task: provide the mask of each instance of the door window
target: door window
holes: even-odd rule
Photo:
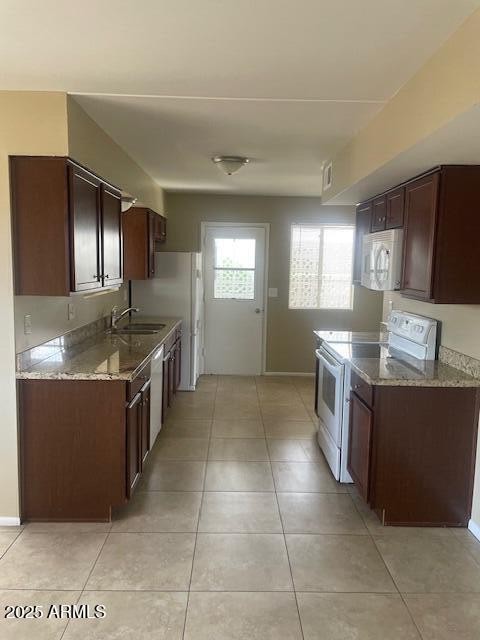
[[[223,299],[253,300],[255,296],[255,262],[256,242],[255,238],[214,238],[214,299]]]

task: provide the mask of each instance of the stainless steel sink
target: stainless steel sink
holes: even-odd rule
[[[110,331],[111,334],[122,335],[149,335],[158,333],[164,329],[166,325],[158,323],[130,323],[126,325],[118,328],[112,328]]]
[[[137,329],[144,330],[151,330],[156,332],[160,331],[164,329],[166,325],[158,323],[136,323],[134,322],[127,325],[122,329],[127,329],[133,331]]]

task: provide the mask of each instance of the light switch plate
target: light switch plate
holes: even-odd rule
[[[274,298],[278,297],[278,288],[269,288],[268,291],[268,297],[270,298]]]
[[[29,336],[32,332],[32,325],[31,316],[32,315],[28,314],[24,316],[24,334]]]
[[[68,304],[68,319],[69,321],[74,319],[75,317],[75,308],[73,303],[71,302],[69,303]]]

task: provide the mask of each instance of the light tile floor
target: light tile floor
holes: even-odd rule
[[[147,640],[347,640],[480,640],[480,544],[465,530],[384,528],[351,488],[335,483],[316,444],[312,406],[314,385],[311,379],[282,377],[251,378],[203,376],[197,392],[180,394],[151,454],[138,489],[130,504],[116,512],[112,524],[29,524],[24,527],[0,529],[0,640]],[[5,620],[4,605],[54,604],[105,604],[108,616],[102,620]]]

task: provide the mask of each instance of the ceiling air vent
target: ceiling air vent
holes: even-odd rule
[[[325,191],[331,187],[332,186],[333,176],[333,171],[332,162],[330,162],[324,167],[323,172],[323,191]]]

